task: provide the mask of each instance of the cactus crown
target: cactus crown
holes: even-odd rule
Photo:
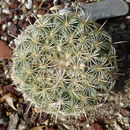
[[[33,103],[35,107],[40,109],[48,113],[66,115],[78,115],[84,112],[87,107],[99,103],[107,93],[111,86],[115,81],[113,74],[116,68],[116,61],[115,50],[111,43],[111,39],[109,35],[104,31],[96,23],[91,20],[83,18],[74,14],[64,15],[60,15],[54,14],[52,15],[45,15],[41,18],[36,21],[33,25],[28,26],[26,30],[21,33],[16,40],[17,45],[14,51],[13,60],[12,73],[12,77],[15,84],[18,84],[18,90],[22,91],[25,97]]]

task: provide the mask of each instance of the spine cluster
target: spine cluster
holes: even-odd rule
[[[110,36],[104,31],[94,22],[88,19],[87,20],[79,16],[73,14],[65,15],[59,15],[53,14],[51,15],[45,15],[41,18],[36,21],[34,25],[30,25],[27,29],[22,32],[16,40],[17,47],[15,48],[13,58],[12,76],[14,83],[18,85],[18,90],[22,91],[25,97],[33,103],[35,107],[40,109],[47,113],[51,113],[55,115],[78,115],[84,112],[86,108],[99,102],[101,102],[108,92],[110,88],[115,82],[114,76],[117,68],[116,61],[116,55],[114,47],[112,45]]]

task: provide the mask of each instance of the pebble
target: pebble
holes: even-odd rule
[[[10,14],[10,12],[8,8],[5,9],[4,10],[3,8],[2,13],[6,14]]]
[[[32,7],[32,5],[28,3],[25,5],[27,9],[31,9]]]
[[[32,7],[32,0],[28,0],[28,3],[25,5],[27,9],[31,9]]]
[[[33,5],[33,10],[36,10],[37,8],[37,6],[35,5]]]
[[[7,25],[9,28],[10,26],[12,23],[13,22],[8,22]]]
[[[1,39],[5,41],[7,41],[7,36],[3,36]]]
[[[89,128],[90,128],[90,124],[86,124],[86,127]]]
[[[25,0],[21,0],[21,3],[24,4],[25,2]]]
[[[24,20],[25,19],[25,15],[20,15],[20,20]]]
[[[25,0],[17,0],[23,4],[25,3]]]
[[[0,118],[0,124],[4,124],[4,122],[3,118]]]
[[[14,15],[14,19],[16,19],[17,21],[18,17],[17,15],[16,15]]]
[[[120,103],[120,106],[123,107],[124,107],[124,105],[121,101]]]
[[[43,16],[41,14],[37,14],[37,17],[40,18]]]
[[[7,24],[3,24],[2,27],[2,29],[4,32],[7,28]]]
[[[10,47],[12,48],[12,44],[14,44],[14,42],[12,41],[10,41],[9,46]]]
[[[33,13],[36,14],[37,12],[36,8],[35,10],[34,8]]]
[[[0,37],[1,39],[2,40],[3,40],[3,36]]]

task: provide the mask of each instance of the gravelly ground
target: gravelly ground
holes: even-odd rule
[[[28,102],[24,101],[22,94],[16,91],[14,85],[11,85],[12,81],[7,74],[9,66],[10,60],[2,58],[0,60],[0,130],[38,130],[42,129],[49,130],[92,130],[130,130],[130,78],[129,74],[130,64],[130,12],[126,16],[113,18],[109,19],[108,20],[104,27],[109,33],[112,37],[115,48],[116,48],[119,61],[119,66],[120,72],[119,79],[115,87],[111,93],[110,91],[110,95],[105,104],[96,107],[86,112],[87,118],[83,116],[79,117],[79,119],[75,119],[73,118],[65,120],[64,118],[58,119],[57,123],[54,123],[54,118],[51,118],[51,115],[45,114],[47,113],[38,114],[36,109],[30,106]],[[49,0],[45,1],[35,0],[32,4],[28,5],[22,0],[21,1],[13,0],[9,3],[9,0],[0,0],[0,39],[5,41],[7,45],[13,46],[14,40],[14,36],[18,35],[22,29],[26,28],[29,24],[28,19],[34,24],[35,19],[32,13],[36,16],[39,17],[44,14],[49,12],[50,8],[53,8],[53,1]],[[14,105],[15,108],[11,107],[7,100],[2,101],[4,96],[8,97],[13,99]],[[63,8],[69,1],[71,5],[72,0],[69,0],[65,2],[62,0],[58,3],[58,8]],[[102,20],[98,20],[97,23],[103,24],[106,19]],[[79,2],[86,0],[77,0]],[[17,111],[14,111],[16,107]]]

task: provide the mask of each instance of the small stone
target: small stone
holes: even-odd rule
[[[21,0],[21,3],[24,4],[25,2],[25,0]]]
[[[7,28],[7,24],[3,24],[2,27],[2,29],[4,32]]]
[[[3,36],[2,40],[7,41],[7,36]]]
[[[2,39],[0,40],[4,40],[3,36],[0,37]]]
[[[12,23],[13,22],[8,22],[7,25],[9,28],[10,26]]]
[[[37,12],[37,10],[33,9],[33,13],[36,14]]]
[[[33,8],[32,7],[32,4],[26,4],[26,8],[29,9]]]
[[[13,48],[12,47],[12,44],[15,42],[11,41],[10,42],[9,47]]]
[[[10,12],[8,8],[6,8],[2,10],[2,13],[6,14],[10,14]]]
[[[120,106],[123,107],[125,105],[121,102],[120,101]]]
[[[37,17],[40,18],[43,16],[41,14],[37,14]]]
[[[2,117],[0,120],[0,124],[4,124],[4,121]]]
[[[33,5],[33,11],[35,9],[36,11],[37,7],[36,5],[35,5]]]
[[[32,0],[28,0],[28,3],[25,5],[27,9],[31,9],[32,7]]]
[[[17,21],[18,17],[17,15],[16,15],[14,15],[14,19],[16,19]]]
[[[20,3],[24,4],[25,2],[25,0],[18,0]]]
[[[89,128],[91,126],[88,124],[86,124],[86,127]]]

